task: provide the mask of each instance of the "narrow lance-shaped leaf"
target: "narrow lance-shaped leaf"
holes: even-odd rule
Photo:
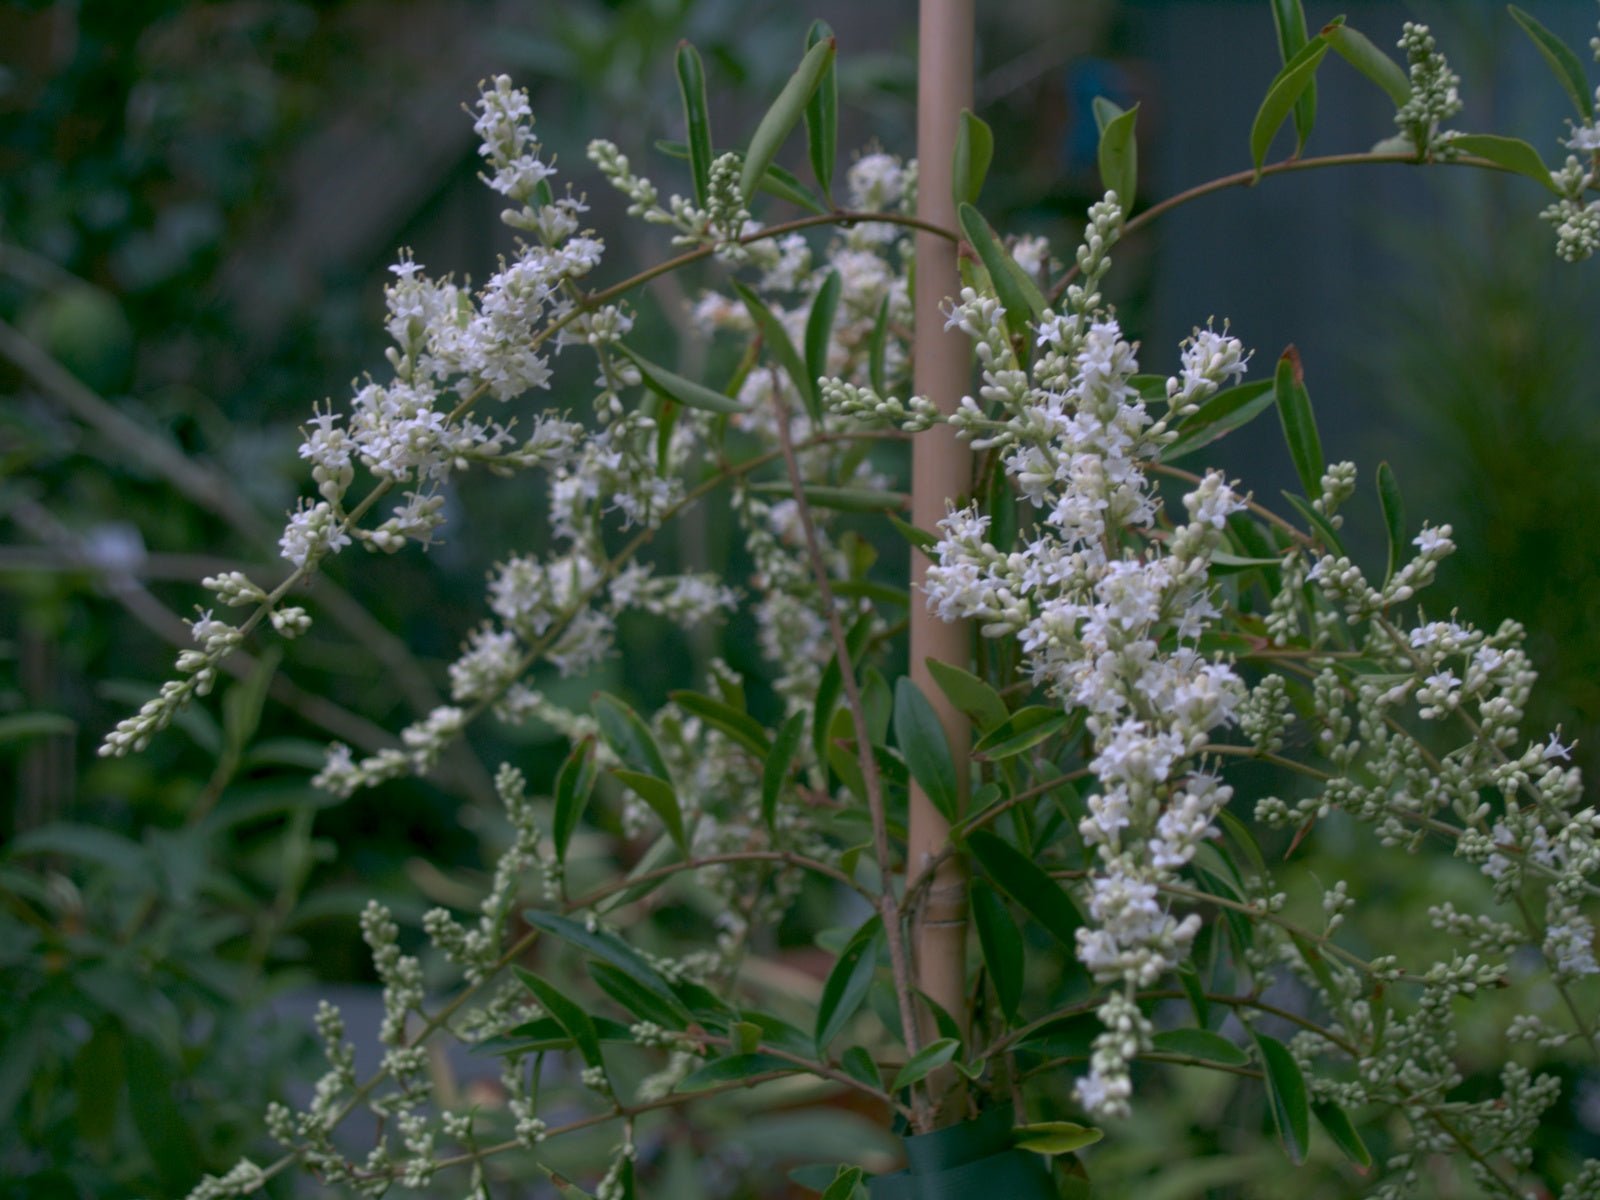
[[[1185,1027],[1157,1033],[1152,1040],[1153,1048],[1159,1052],[1182,1055],[1201,1060],[1229,1066],[1244,1066],[1250,1061],[1245,1051],[1219,1034],[1200,1028]]]
[[[592,793],[596,775],[593,738],[589,737],[582,740],[569,754],[558,771],[554,789],[554,808],[552,822],[552,837],[558,861],[564,861],[569,844]]]
[[[960,1042],[953,1038],[945,1037],[928,1043],[898,1071],[890,1091],[897,1092],[922,1080],[934,1071],[950,1062],[960,1050]]]
[[[894,706],[894,729],[896,740],[913,778],[947,822],[956,820],[959,808],[958,784],[953,760],[945,731],[936,712],[910,677],[902,677],[896,684]]]
[[[1307,498],[1315,500],[1321,496],[1321,480],[1326,468],[1319,436],[1308,394],[1303,383],[1303,366],[1296,348],[1291,345],[1284,352],[1277,365],[1274,381],[1276,403],[1293,464]]]
[[[678,1092],[692,1092],[712,1089],[726,1084],[777,1073],[796,1073],[802,1071],[802,1067],[788,1060],[769,1053],[756,1052],[731,1055],[714,1060],[693,1072],[679,1083],[674,1090]]]
[[[594,1023],[587,1012],[546,980],[521,967],[514,967],[515,973],[524,985],[532,992],[539,1003],[573,1041],[588,1066],[604,1068],[599,1039]]]
[[[821,1200],[853,1200],[862,1182],[864,1173],[860,1167],[853,1166],[840,1168],[838,1173],[822,1193]]]
[[[765,758],[772,748],[761,723],[741,709],[710,696],[692,691],[681,690],[669,693],[669,698],[680,707],[738,743],[759,758]]]
[[[993,157],[993,134],[988,124],[975,116],[970,110],[962,109],[953,159],[952,178],[953,201],[958,208],[961,204],[976,204]]]
[[[1515,173],[1531,179],[1558,196],[1562,194],[1552,177],[1549,169],[1533,146],[1520,139],[1497,135],[1469,134],[1457,136],[1451,143],[1452,147],[1484,159]]]
[[[809,157],[815,178],[825,194],[831,197],[831,181],[837,154],[838,105],[836,64],[830,59],[815,90],[807,101],[805,115]],[[820,19],[813,22],[807,34],[806,43],[809,52],[821,43],[834,41],[833,29]]]
[[[1397,481],[1389,462],[1380,462],[1376,475],[1376,480],[1387,536],[1387,559],[1385,585],[1389,582],[1405,557],[1406,539],[1403,501]]]
[[[827,373],[827,356],[842,289],[841,278],[837,270],[829,272],[818,289],[809,314],[804,334],[804,358],[807,377],[813,387],[817,387],[818,379]]]
[[[996,761],[1022,753],[1066,728],[1071,718],[1064,710],[1051,706],[1028,706],[1013,713],[1002,723],[985,734],[973,748],[974,756],[984,761]]]
[[[1327,1101],[1312,1103],[1312,1112],[1329,1137],[1363,1174],[1372,1167],[1373,1161],[1371,1154],[1347,1113],[1337,1104]]]
[[[703,65],[698,51],[688,41],[680,41],[676,57],[676,70],[684,111],[686,135],[696,205],[703,209],[707,203],[710,170],[714,155],[706,95]]]
[[[869,378],[874,391],[881,397],[887,394],[887,375],[886,364],[889,298],[887,294],[880,303],[868,344],[869,368]]]
[[[652,774],[617,768],[611,773],[645,802],[661,821],[667,832],[682,851],[688,853],[688,839],[681,808],[674,786],[669,780]]]
[[[758,125],[747,149],[740,182],[741,195],[747,204],[753,196],[761,178],[789,133],[801,118],[807,104],[835,57],[836,41],[830,37],[812,46]]]
[[[961,204],[958,209],[959,222],[965,237],[972,246],[989,275],[995,293],[1006,313],[1007,326],[1014,337],[1027,337],[1030,320],[1041,318],[1047,305],[1044,296],[1001,246],[994,232],[979,212],[971,204]]]
[[[1120,112],[1105,124],[1101,131],[1097,160],[1103,188],[1116,192],[1122,211],[1126,213],[1132,210],[1136,194],[1138,174],[1136,124],[1138,104]]]
[[[584,924],[558,914],[536,909],[523,910],[524,920],[532,927],[560,938],[580,950],[617,968],[665,1000],[675,1001],[674,993],[663,977],[637,952],[615,935],[603,930],[591,930]]]
[[[1071,1153],[1103,1140],[1103,1130],[1071,1122],[1056,1121],[1036,1123],[1013,1128],[1013,1144],[1015,1148],[1041,1154],[1055,1155]]]
[[[587,965],[590,974],[597,986],[621,1006],[638,1019],[650,1021],[670,1030],[682,1030],[689,1024],[691,1017],[686,1008],[675,1000],[670,1000],[643,986],[631,976],[612,965],[601,961],[591,961]]]
[[[1307,24],[1301,0],[1271,0],[1271,6],[1279,44],[1281,61],[1287,65],[1308,42]],[[1303,147],[1311,135],[1315,121],[1317,105],[1316,86],[1314,80],[1297,101],[1293,110],[1297,137],[1297,145]]]
[[[1076,952],[1076,930],[1082,925],[1082,918],[1070,897],[1043,869],[1005,840],[987,830],[978,830],[967,836],[967,845],[995,886],[1009,895],[1065,946]]]
[[[989,684],[966,670],[930,657],[925,663],[933,679],[955,707],[969,716],[980,729],[994,728],[1005,721],[1009,714],[1002,698]]]
[[[804,713],[796,712],[786,720],[773,740],[772,750],[764,763],[762,785],[762,819],[771,831],[775,826],[777,804],[804,732]]]
[[[692,408],[718,413],[730,413],[743,411],[743,407],[734,399],[694,381],[678,375],[644,358],[620,342],[614,344],[616,350],[634,364],[647,388],[659,395]]]
[[[829,210],[806,185],[792,173],[776,163],[769,163],[758,185],[758,190],[775,196],[819,215],[825,215]],[[670,157],[684,160],[689,160],[689,149],[685,143],[664,139],[656,139],[655,148]]]
[[[838,957],[826,980],[818,1007],[815,1036],[817,1053],[824,1056],[829,1045],[842,1030],[863,1002],[871,985],[877,964],[878,949],[882,936],[882,922],[878,916],[873,916],[857,930]]]
[[[591,706],[602,737],[628,769],[664,780],[671,778],[665,762],[647,725],[631,707],[615,696],[602,692],[595,695]]]
[[[1025,956],[1022,938],[1003,901],[994,890],[980,879],[971,884],[970,901],[984,962],[1001,1007],[1007,1018],[1014,1023],[1018,1020],[1018,1011],[1024,980]]]
[[[785,328],[759,296],[739,281],[733,281],[732,286],[745,305],[762,337],[764,346],[789,376],[813,421],[820,423],[821,413],[814,380],[810,376],[805,363],[791,341]]]
[[[1202,403],[1200,408],[1178,426],[1179,439],[1164,449],[1160,457],[1163,462],[1172,461],[1212,443],[1233,430],[1242,427],[1274,404],[1273,380],[1258,380],[1224,390]]]
[[[836,652],[825,668],[819,682],[813,717],[813,749],[818,762],[826,762],[826,739],[833,712],[843,688],[843,681],[839,658]],[[846,651],[852,667],[858,659],[872,628],[873,618],[869,612],[860,617],[846,634]]]
[[[1309,1146],[1309,1106],[1307,1090],[1300,1068],[1283,1043],[1267,1035],[1257,1034],[1256,1039],[1262,1062],[1273,1119],[1290,1161],[1298,1164],[1304,1160]]]
[[[1329,43],[1322,34],[1307,44],[1297,56],[1279,72],[1270,86],[1253,122],[1250,137],[1252,162],[1258,176],[1274,137],[1300,98],[1312,84],[1321,61],[1329,49]]]
[[[1584,67],[1577,55],[1533,16],[1516,5],[1508,5],[1508,12],[1530,38],[1549,64],[1580,115],[1586,120],[1592,120],[1595,114],[1593,94],[1589,87]]]
[[[1333,24],[1321,31],[1336,52],[1386,93],[1398,109],[1406,104],[1411,94],[1411,85],[1406,71],[1392,58],[1357,30],[1341,24]]]

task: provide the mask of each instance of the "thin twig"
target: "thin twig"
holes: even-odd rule
[[[872,752],[872,739],[843,628],[812,516],[804,494],[803,481],[789,428],[789,414],[775,381],[773,396],[776,428],[797,508],[810,564],[829,626],[845,695],[855,728],[859,761],[872,826],[874,849],[882,881],[878,898],[908,1055],[915,1055],[920,1047],[908,961],[900,927],[900,910],[893,887],[886,814],[877,762]],[[930,1119],[925,1091],[916,1088],[913,1093],[917,1128],[925,1130]]]

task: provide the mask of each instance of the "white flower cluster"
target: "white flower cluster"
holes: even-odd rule
[[[1600,186],[1600,116],[1585,124],[1575,124],[1565,145],[1571,152],[1562,168],[1552,172],[1552,177],[1562,197],[1543,211],[1542,215],[1556,230],[1558,256],[1570,263],[1585,260],[1600,250],[1600,200],[1586,200],[1586,194]],[[1600,62],[1600,36],[1591,41],[1596,62]],[[1600,102],[1600,88],[1596,88],[1596,99]]]
[[[1411,140],[1420,154],[1431,154],[1446,147],[1450,139],[1448,133],[1441,133],[1440,124],[1461,111],[1462,103],[1459,93],[1460,78],[1451,70],[1427,25],[1407,21],[1397,46],[1406,53],[1412,94],[1396,113],[1395,122],[1401,132]]]
[[[1106,1026],[1078,1098],[1095,1113],[1125,1113],[1130,1089],[1126,1064],[1149,1037],[1130,996],[1181,962],[1200,923],[1198,915],[1177,918],[1159,890],[1191,859],[1232,790],[1195,763],[1216,728],[1230,722],[1245,690],[1232,666],[1200,654],[1196,644],[1218,615],[1208,571],[1228,516],[1244,506],[1220,474],[1212,473],[1183,499],[1190,519],[1162,537],[1155,536],[1160,500],[1145,468],[1169,439],[1168,421],[1244,373],[1247,359],[1237,339],[1200,329],[1184,348],[1182,374],[1168,381],[1169,414],[1154,418],[1130,381],[1137,370],[1135,350],[1106,312],[1069,312],[1040,321],[1038,343],[1044,353],[1031,368],[1017,359],[997,301],[967,289],[950,320],[977,341],[984,383],[978,398],[966,397],[954,421],[963,436],[1000,451],[1007,474],[1041,518],[1025,547],[996,546],[989,541],[989,518],[971,506],[947,517],[926,582],[927,602],[944,620],[973,619],[987,638],[1016,638],[1035,683],[1070,709],[1085,711],[1095,747],[1090,766],[1102,789],[1090,797],[1080,832],[1100,860],[1086,887],[1090,923],[1079,931],[1078,954],[1099,982],[1122,985],[1100,1010]],[[1088,266],[1096,271],[1116,231],[1114,209],[1102,209]]]

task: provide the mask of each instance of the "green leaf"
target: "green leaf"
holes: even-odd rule
[[[830,210],[819,201],[811,190],[791,172],[776,163],[771,163],[760,181],[759,190],[775,196],[819,215],[824,215]]]
[[[825,1055],[829,1045],[854,1015],[864,1000],[871,985],[877,965],[879,945],[883,936],[881,918],[875,915],[858,928],[837,959],[826,980],[818,1007],[815,1030],[816,1049],[819,1056]]]
[[[1312,85],[1319,65],[1329,48],[1329,41],[1320,35],[1305,46],[1275,77],[1255,117],[1250,134],[1251,159],[1258,178],[1267,153],[1277,132],[1301,98]],[[1300,147],[1297,143],[1295,154],[1299,153]]]
[[[936,712],[910,677],[902,677],[897,681],[894,704],[894,730],[897,744],[916,783],[945,819],[952,822],[957,819],[960,801],[955,767],[945,731]]]
[[[842,1069],[853,1078],[870,1086],[878,1088],[882,1088],[882,1079],[872,1055],[863,1046],[850,1046],[842,1056],[840,1062]]]
[[[97,864],[121,874],[144,874],[149,871],[150,861],[145,849],[141,844],[121,834],[95,826],[66,822],[57,822],[26,831],[9,840],[3,852],[11,858],[27,854],[50,854]]]
[[[1411,87],[1407,71],[1360,32],[1341,24],[1335,24],[1323,29],[1322,34],[1340,55],[1387,94],[1398,109],[1410,101]]]
[[[1309,1144],[1309,1106],[1306,1086],[1299,1067],[1283,1043],[1267,1035],[1256,1034],[1255,1038],[1262,1061],[1273,1118],[1288,1157],[1297,1165],[1304,1161]]]
[[[821,1200],[852,1200],[862,1183],[864,1172],[859,1166],[840,1167],[838,1173],[821,1195]]]
[[[1028,706],[1014,712],[1002,723],[985,734],[973,748],[974,757],[990,763],[1025,752],[1068,726],[1072,718],[1064,710],[1051,706]]]
[[[1528,143],[1518,138],[1483,134],[1466,134],[1452,139],[1451,146],[1494,163],[1510,171],[1534,180],[1556,195],[1562,195],[1549,170],[1536,150]]]
[[[693,189],[696,205],[704,210],[707,204],[710,170],[714,155],[706,95],[704,70],[698,51],[688,41],[680,41],[677,48],[676,71],[683,105],[687,143],[692,173]]]
[[[889,299],[887,294],[880,303],[869,340],[868,350],[869,358],[869,378],[873,389],[880,397],[887,394],[886,358]]]
[[[1393,471],[1388,462],[1380,462],[1376,475],[1376,481],[1387,537],[1387,558],[1385,585],[1391,580],[1404,559],[1407,544],[1403,502],[1400,490]]]
[[[713,1060],[690,1074],[678,1084],[674,1090],[681,1093],[707,1090],[731,1083],[777,1073],[799,1073],[804,1069],[795,1063],[768,1053],[756,1052],[730,1055]]]
[[[762,815],[770,831],[774,827],[777,804],[804,731],[804,713],[796,712],[789,717],[780,728],[773,742],[772,751],[764,763],[762,783]]]
[[[910,546],[923,552],[928,558],[936,560],[933,552],[940,538],[935,534],[912,525],[891,513],[888,519],[893,527]]]
[[[1245,1066],[1250,1059],[1246,1052],[1232,1042],[1218,1034],[1205,1029],[1185,1027],[1157,1033],[1152,1040],[1153,1049],[1164,1053],[1181,1055],[1229,1066]]]
[[[1274,378],[1274,394],[1285,437],[1296,472],[1308,499],[1314,500],[1321,496],[1321,480],[1326,469],[1320,440],[1308,394],[1304,386],[1302,365],[1296,348],[1290,345],[1279,359]]]
[[[612,771],[613,776],[639,796],[656,814],[673,840],[684,853],[688,854],[688,842],[680,804],[671,781],[650,774],[619,768]]]
[[[1371,1168],[1373,1161],[1371,1154],[1347,1113],[1338,1105],[1329,1101],[1321,1101],[1312,1103],[1312,1111],[1328,1136],[1363,1174]]]
[[[980,730],[991,729],[1004,722],[1009,714],[1005,704],[998,693],[986,682],[962,668],[930,657],[925,663],[935,682],[954,706],[971,718]]]
[[[669,692],[669,698],[681,708],[724,734],[748,750],[758,758],[765,758],[772,752],[765,728],[746,712],[713,697],[693,691],[682,690]]]
[[[569,844],[592,794],[597,772],[595,761],[593,740],[591,736],[582,740],[569,754],[558,771],[554,788],[554,807],[552,821],[552,837],[558,861],[564,861]]]
[[[1082,924],[1081,914],[1064,889],[1030,858],[993,832],[986,829],[973,832],[966,838],[966,844],[995,886],[1014,900],[1059,941],[1076,953],[1076,931]]]
[[[644,358],[622,343],[614,343],[614,348],[633,363],[638,370],[645,385],[652,391],[663,397],[692,408],[717,413],[731,413],[744,411],[743,407],[734,399],[694,381],[678,375]]]
[[[1349,556],[1342,539],[1323,514],[1313,509],[1310,503],[1302,497],[1284,490],[1283,494],[1288,502],[1309,525],[1313,534],[1317,536],[1331,552],[1338,556]]]
[[[1137,156],[1136,119],[1139,105],[1135,105],[1129,109],[1120,111],[1101,128],[1098,150],[1098,165],[1103,188],[1116,192],[1123,213],[1131,212],[1136,194],[1138,170]]]
[[[1005,311],[1008,328],[1014,337],[1027,337],[1030,320],[1041,318],[1047,306],[1044,296],[1004,250],[990,225],[970,203],[958,206],[959,222],[964,234],[988,272],[995,294]]]
[[[665,780],[670,778],[665,762],[647,725],[631,707],[615,696],[602,692],[595,695],[591,707],[603,738],[627,769]]]
[[[1271,6],[1279,44],[1281,61],[1287,65],[1307,43],[1308,37],[1306,20],[1300,0],[1272,0]],[[1316,88],[1314,81],[1295,103],[1294,114],[1298,145],[1303,146],[1310,137],[1315,122],[1317,103]]]
[[[513,967],[517,977],[532,992],[539,1003],[571,1039],[588,1066],[604,1068],[596,1027],[587,1012],[546,980],[521,967]]]
[[[626,973],[606,962],[589,961],[587,968],[596,985],[618,1004],[639,1019],[655,1023],[667,1029],[679,1031],[687,1027],[692,1019],[687,1009],[674,998],[670,1000],[643,986]]]
[[[1102,134],[1109,123],[1124,112],[1121,106],[1104,96],[1095,96],[1092,101],[1092,110],[1096,123],[1098,134]]]
[[[1013,1144],[1015,1148],[1041,1154],[1055,1155],[1071,1153],[1100,1141],[1104,1135],[1101,1129],[1063,1121],[1051,1121],[1013,1127]]]
[[[1595,116],[1593,94],[1588,84],[1584,66],[1576,54],[1529,13],[1514,5],[1508,5],[1508,12],[1530,38],[1552,68],[1558,80],[1573,102],[1580,116],[1588,122]]]
[[[807,375],[815,387],[819,378],[827,373],[827,358],[842,288],[840,274],[835,270],[830,270],[817,291],[808,318],[804,335],[804,352]]]
[[[993,134],[988,124],[964,108],[961,112],[954,153],[952,172],[953,203],[958,207],[963,204],[976,204],[993,157]]]
[[[1206,995],[1203,982],[1193,962],[1186,961],[1179,966],[1177,973],[1180,984],[1186,995],[1197,1020],[1202,1028],[1208,1023],[1210,1014],[1210,1005]]]
[[[99,1023],[73,1059],[72,1074],[76,1105],[76,1129],[85,1141],[100,1146],[108,1142],[114,1133],[122,1096],[126,1072],[122,1030],[114,1018],[106,1018]]]
[[[769,308],[753,291],[739,281],[732,281],[732,286],[748,309],[767,349],[790,378],[814,421],[820,422],[820,407],[814,379],[810,378],[805,364],[791,342],[786,330]]]
[[[759,123],[746,150],[740,184],[741,195],[747,204],[753,196],[758,183],[783,142],[802,116],[807,105],[835,58],[836,39],[829,37],[812,46]]]
[[[834,710],[842,691],[842,676],[838,654],[834,653],[820,678],[814,707],[812,730],[814,756],[819,763],[826,763],[826,741]],[[874,618],[870,612],[859,618],[847,633],[845,639],[847,655],[853,668],[859,658],[872,629]]]
[[[1178,459],[1217,440],[1226,434],[1248,423],[1274,404],[1273,380],[1260,380],[1221,391],[1202,403],[1199,408],[1178,426],[1180,437],[1161,452],[1161,462],[1169,462]]]
[[[584,924],[554,913],[536,909],[527,909],[522,915],[530,926],[558,937],[591,956],[612,965],[669,1003],[677,1001],[673,991],[662,976],[640,955],[614,934],[601,930],[590,931]]]
[[[981,879],[971,882],[970,902],[984,961],[1003,1012],[1012,1023],[1018,1022],[1018,1010],[1024,982],[1025,952],[1021,935],[999,895]]]
[[[935,1040],[927,1044],[904,1065],[897,1074],[890,1088],[891,1092],[898,1092],[919,1082],[936,1070],[952,1061],[960,1049],[960,1041],[947,1037]]]
[[[202,1162],[192,1134],[190,1122],[176,1101],[177,1083],[171,1060],[149,1039],[129,1035],[124,1044],[129,1109],[135,1127],[156,1168],[164,1190],[173,1195],[183,1195],[193,1184]]]
[[[830,58],[815,90],[807,102],[804,116],[807,135],[808,153],[814,176],[825,194],[831,194],[831,181],[837,154],[838,105],[836,64]],[[827,22],[819,19],[812,22],[805,42],[809,52],[821,43],[834,41],[834,34]]]
[[[0,718],[0,744],[34,738],[75,734],[77,727],[76,722],[63,715],[40,712],[29,712]]]

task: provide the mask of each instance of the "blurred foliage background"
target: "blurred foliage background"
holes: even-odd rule
[[[586,168],[584,143],[607,135],[671,189],[683,180],[651,142],[680,136],[670,53],[685,36],[706,55],[718,128],[745,131],[792,65],[814,14],[839,32],[844,144],[911,152],[915,5],[719,0],[568,0],[540,6],[475,0],[12,0],[0,5],[0,793],[0,1196],[172,1196],[262,1145],[260,1110],[316,1070],[305,1019],[310,996],[333,988],[358,1007],[369,975],[353,918],[371,894],[413,922],[430,902],[468,903],[501,836],[488,776],[507,757],[543,786],[564,752],[559,741],[484,729],[434,777],[334,804],[306,782],[331,738],[369,749],[439,698],[444,666],[477,618],[484,570],[506,551],[540,547],[539,495],[521,484],[471,482],[453,492],[454,535],[429,553],[338,561],[312,597],[318,626],[288,651],[240,655],[219,696],[138,758],[102,761],[92,753],[105,728],[164,678],[205,574],[238,565],[275,577],[275,521],[303,489],[295,429],[311,405],[381,363],[381,285],[399,244],[429,267],[483,277],[509,243],[477,174],[469,120],[459,111],[481,77],[505,69],[530,86],[544,135],[611,246],[611,271],[660,253]],[[1529,186],[1391,169],[1294,179],[1206,200],[1121,249],[1112,283],[1126,324],[1145,338],[1148,370],[1164,370],[1192,321],[1217,312],[1269,363],[1291,338],[1301,346],[1332,458],[1393,462],[1414,515],[1453,522],[1461,549],[1426,602],[1488,624],[1513,615],[1528,624],[1544,680],[1529,726],[1564,729],[1591,775],[1600,767],[1600,542],[1585,528],[1600,502],[1597,272],[1556,263]],[[1001,229],[1048,234],[1069,255],[1079,214],[1095,193],[1093,95],[1139,103],[1145,202],[1245,164],[1248,120],[1277,62],[1265,3],[983,5],[978,103],[1002,147],[984,207]],[[1210,1079],[1177,1087],[1095,1170],[1151,1196],[1281,1196],[1283,1165],[1247,1125],[1260,1114]],[[1430,17],[1465,81],[1469,125],[1526,136],[1555,159],[1561,97],[1497,6],[1366,3],[1337,8],[1384,44],[1407,16]],[[757,1196],[748,1165],[882,1151],[871,1121],[840,1110],[731,1117],[709,1142],[662,1144],[653,1197]],[[607,674],[567,686],[575,707],[602,686],[652,706],[714,656],[759,672],[741,629],[696,639],[635,623]],[[1449,866],[1361,853],[1332,829],[1307,867],[1400,903],[1448,884]],[[1315,151],[1364,148],[1391,131],[1377,100],[1329,71]],[[694,370],[709,350],[680,338],[695,280],[664,279],[637,298],[661,358]],[[738,573],[728,528],[713,513],[664,538],[657,555]],[[1268,498],[1290,475],[1268,428],[1229,445],[1223,462]],[[1558,1113],[1548,1134],[1555,1162],[1596,1144],[1600,1094],[1591,1083]],[[1577,46],[1592,32],[1592,6],[1529,5]],[[830,913],[819,902],[778,939],[795,964]],[[1382,538],[1374,504],[1352,510],[1352,543],[1377,559]],[[1339,1173],[1321,1163],[1294,1183],[1307,1197],[1345,1195]],[[568,378],[548,403],[581,408],[584,379]],[[1336,10],[1308,3],[1313,27]]]

